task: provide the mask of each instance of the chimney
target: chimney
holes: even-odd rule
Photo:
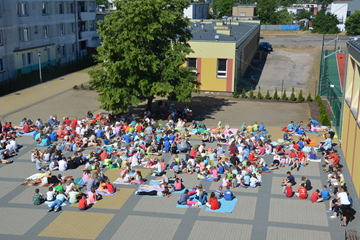
[[[318,6],[314,7],[314,12],[312,13],[316,16],[318,11],[318,7],[316,7]]]

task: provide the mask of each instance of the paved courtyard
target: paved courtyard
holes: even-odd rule
[[[280,180],[284,177],[288,168],[262,174],[263,185],[255,189],[248,189],[238,188],[233,191],[238,200],[232,213],[216,213],[194,208],[176,208],[176,202],[180,194],[175,193],[169,199],[156,197],[138,196],[134,194],[137,185],[115,185],[121,189],[113,196],[108,196],[98,202],[90,209],[84,212],[80,212],[75,204],[64,206],[60,212],[46,213],[47,205],[33,206],[32,201],[32,196],[36,187],[20,185],[26,178],[37,172],[35,166],[30,160],[30,151],[37,147],[31,137],[18,138],[18,143],[23,145],[18,156],[13,159],[15,163],[8,165],[0,164],[0,226],[0,239],[53,239],[57,238],[76,239],[124,239],[125,236],[134,239],[206,239],[212,238],[266,240],[292,239],[296,240],[329,239],[335,240],[344,239],[344,229],[339,226],[340,220],[330,219],[330,214],[326,212],[329,202],[314,204],[309,200],[287,199],[281,192]],[[314,189],[320,188],[326,181],[326,177],[322,170],[321,163],[311,162],[309,167],[292,172],[299,184],[301,176],[305,176],[312,181]],[[181,174],[185,187],[191,188],[201,183],[208,192],[215,191],[221,183],[209,182],[199,182],[195,174],[191,175]],[[81,168],[61,173],[66,176],[71,176],[75,179],[82,176]],[[104,173],[113,181],[119,176],[118,170],[108,170]],[[157,178],[150,176],[148,169],[140,168],[147,180]],[[353,189],[349,188],[354,200],[356,210],[359,202]],[[349,224],[349,228],[357,228],[360,224],[357,219]],[[164,154],[165,163],[170,163],[172,159],[171,154]],[[276,135],[281,132],[279,128],[271,128],[270,133]],[[202,142],[196,137],[191,137],[192,145]],[[272,161],[272,156],[264,156],[268,164]],[[40,187],[40,192],[44,194],[48,189]],[[351,186],[350,179],[346,176],[346,181]],[[86,149],[85,153],[89,153],[93,148]],[[206,144],[215,148],[215,143]],[[64,156],[73,156],[68,151]],[[172,176],[172,172],[168,172],[168,176]],[[182,153],[179,158],[185,158]]]

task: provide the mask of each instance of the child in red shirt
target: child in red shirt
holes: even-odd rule
[[[292,197],[293,196],[292,185],[291,183],[288,183],[286,187],[284,187],[284,190],[286,197]]]
[[[316,191],[312,193],[311,197],[311,201],[312,203],[319,202],[319,201],[321,198],[320,199],[319,194],[320,192],[317,188]]]
[[[106,187],[108,191],[108,193],[114,193],[114,188],[112,184],[111,184],[109,180],[107,180],[106,183]]]
[[[86,210],[88,207],[86,197],[86,195],[82,195],[82,199],[79,200],[79,210]]]
[[[216,210],[220,208],[219,206],[218,199],[216,197],[214,192],[212,192],[210,196],[209,201],[210,202],[206,203],[207,207],[210,207],[211,210]]]

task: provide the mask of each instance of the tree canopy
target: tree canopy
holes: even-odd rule
[[[135,106],[147,100],[148,108],[151,109],[151,103],[156,96],[166,97],[171,101],[190,101],[192,93],[197,92],[200,84],[197,80],[197,74],[193,72],[194,68],[185,67],[186,56],[192,52],[188,42],[192,36],[191,31],[188,27],[191,22],[183,17],[183,9],[189,6],[190,2],[186,0],[134,0],[130,1],[115,1],[116,10],[110,15],[106,16],[104,21],[98,21],[99,27],[98,32],[103,43],[97,49],[98,53],[95,57],[101,67],[88,72],[91,77],[90,86],[99,92],[98,100],[101,104],[102,109],[116,113],[127,112],[130,106]]]
[[[269,24],[276,23],[278,20],[278,15],[276,11],[278,6],[278,4],[276,0],[259,0],[257,3],[256,11],[259,18],[261,22],[261,24]]]
[[[96,4],[99,5],[106,5],[104,6],[108,7],[109,1],[107,0],[96,0]]]
[[[340,32],[339,27],[338,29],[337,24],[339,24],[339,22],[336,16],[336,15],[330,13],[326,13],[326,8],[323,2],[323,5],[321,9],[318,13],[315,19],[313,20],[312,25],[313,28],[312,32],[323,34],[336,34]]]
[[[217,18],[221,18],[224,16],[229,16],[230,13],[232,13],[232,9],[235,2],[235,0],[213,0],[212,3],[212,8],[213,12]]]
[[[356,35],[360,35],[360,12],[359,10],[355,10],[355,13],[351,14],[347,19],[345,23],[345,26],[346,34],[352,36]]]
[[[277,11],[278,17],[278,22],[283,25],[285,25],[289,22],[290,22],[294,20],[294,15],[293,13],[289,13],[287,9],[285,7],[284,9]]]
[[[296,13],[296,17],[295,15],[296,20],[306,19],[310,20],[311,18],[311,16],[313,13],[304,9],[302,9],[297,15]]]

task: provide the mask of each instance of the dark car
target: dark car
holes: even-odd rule
[[[259,50],[270,51],[274,50],[273,49],[272,45],[267,42],[260,42],[259,45]]]

